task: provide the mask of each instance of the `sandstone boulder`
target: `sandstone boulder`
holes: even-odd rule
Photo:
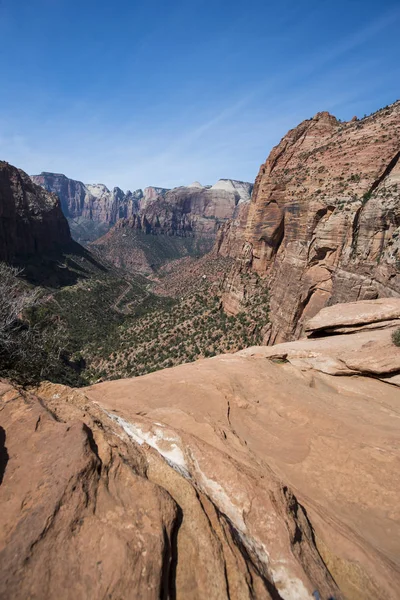
[[[239,353],[244,356],[263,356],[267,358],[288,360],[292,364],[304,369],[313,369],[333,375],[368,374],[397,385],[400,372],[400,348],[393,343],[392,336],[395,331],[400,328],[400,298],[383,298],[378,300],[364,301],[336,305],[322,309],[318,314],[307,322],[306,327],[308,338],[261,348],[249,348]]]

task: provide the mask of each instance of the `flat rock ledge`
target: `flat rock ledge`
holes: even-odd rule
[[[400,328],[400,298],[387,298],[377,300],[363,301],[326,307],[306,324],[306,334],[310,337],[268,347],[253,347],[239,352],[243,356],[256,356],[279,360],[285,360],[302,369],[312,369],[332,375],[367,375],[377,377],[395,385],[400,385],[400,348],[395,345],[392,338],[393,333]]]

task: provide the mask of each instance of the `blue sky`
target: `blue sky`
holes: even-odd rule
[[[296,0],[172,0],[107,0],[0,0],[0,55],[2,64],[0,91],[0,157],[32,174],[42,171],[60,172],[88,183],[98,182],[133,189],[150,185],[170,187],[199,181],[206,185],[222,177],[253,181],[261,164],[288,129],[321,110],[328,110],[342,120],[373,111],[400,98],[400,0]]]

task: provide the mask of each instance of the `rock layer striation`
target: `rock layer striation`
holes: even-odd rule
[[[242,209],[242,217],[223,229],[217,244],[218,252],[238,259],[225,284],[224,304],[228,312],[240,311],[253,290],[246,283],[246,274],[250,270],[269,280],[271,329],[266,341],[272,343],[300,337],[305,322],[327,304],[400,295],[400,101],[368,117],[343,123],[328,113],[322,112],[291,130],[273,150],[258,174],[250,204]]]
[[[44,172],[39,175],[32,176],[32,180],[46,189],[57,194],[60,198],[62,208],[72,227],[73,232],[82,242],[82,235],[86,235],[88,241],[98,238],[119,221],[123,220],[118,226],[126,227],[128,232],[133,229],[146,233],[185,236],[196,235],[207,240],[207,251],[211,248],[217,230],[221,222],[233,217],[238,205],[249,200],[253,188],[252,184],[233,180],[222,179],[212,186],[203,186],[198,182],[171,190],[151,186],[141,190],[123,192],[120,188],[116,187],[111,191],[103,184],[86,184],[68,178],[64,175]]]

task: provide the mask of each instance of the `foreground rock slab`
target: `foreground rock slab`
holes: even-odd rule
[[[14,388],[6,382],[0,384],[1,459],[0,492],[0,599],[101,598],[235,599],[312,600],[316,590],[322,600],[396,600],[400,586],[400,516],[398,499],[400,490],[399,391],[395,385],[361,374],[331,375],[278,346],[256,348],[176,367],[138,378],[107,382],[79,390],[48,383],[31,393]],[[390,330],[375,330],[281,345],[318,344],[321,357],[335,338],[339,348],[343,337],[357,345],[360,336],[388,334]]]
[[[287,579],[297,572],[284,544],[277,549],[277,532],[281,543],[284,538],[275,521],[270,536],[273,512],[265,499],[264,486],[270,487],[276,476],[283,488],[290,489],[299,503],[306,508],[320,554],[346,598],[364,599],[395,598],[400,584],[399,562],[400,517],[397,498],[400,488],[399,407],[400,393],[396,387],[371,378],[333,376],[282,361],[273,363],[261,354],[269,349],[261,348],[238,355],[227,355],[130,380],[103,383],[89,389],[86,395],[111,413],[123,419],[144,442],[155,445],[159,453],[172,448],[158,437],[164,426],[179,436],[174,443],[180,450],[180,467],[186,469],[190,477],[230,520],[237,531],[245,530],[248,537],[268,550],[271,562],[283,555]],[[304,533],[297,532],[293,539],[305,540]],[[249,468],[255,477],[250,484],[248,478]],[[317,564],[309,558],[313,574]],[[291,597],[278,587],[281,597]],[[330,593],[336,598],[341,596],[337,591]],[[291,551],[296,557],[295,544]]]
[[[190,434],[160,422],[136,415],[129,421],[115,412],[96,405],[82,392],[51,384],[43,385],[36,395],[23,393],[3,383],[1,390],[3,439],[0,532],[0,598],[19,598],[311,598],[314,587],[319,590],[322,598],[341,596],[315,545],[309,520],[292,493],[266,466],[261,470],[249,459],[239,462],[225,451],[221,429],[218,447],[205,441],[201,435]]]

